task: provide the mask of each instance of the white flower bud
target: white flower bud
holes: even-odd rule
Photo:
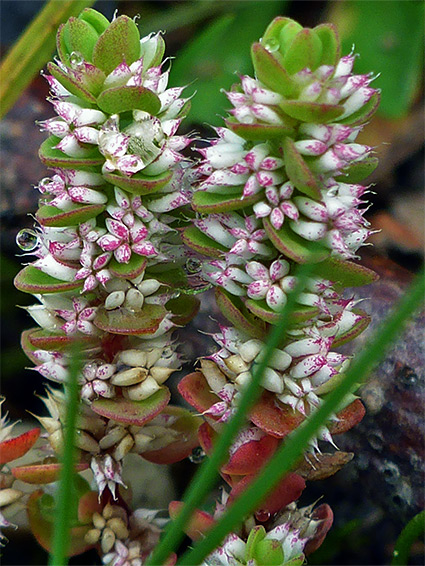
[[[250,363],[254,360],[264,347],[264,343],[257,339],[251,339],[244,343],[239,347],[238,351],[241,357],[246,363]]]
[[[119,355],[118,360],[122,363],[131,367],[138,367],[136,366],[142,367],[146,366],[147,360],[147,356],[146,352],[139,350],[135,349],[123,350]]]
[[[136,289],[132,288],[127,291],[125,300],[124,305],[131,310],[136,311],[140,311],[143,305],[144,301],[144,297],[142,293]]]
[[[117,426],[111,429],[99,442],[99,445],[102,450],[106,450],[121,441],[127,433],[126,429],[121,426]]]
[[[108,527],[107,527],[103,530],[101,542],[101,547],[103,554],[107,554],[112,548],[114,546],[116,538],[115,533]]]
[[[127,370],[122,371],[118,373],[114,374],[110,380],[112,384],[117,386],[126,387],[134,385],[139,383],[146,379],[148,374],[148,370],[144,368],[139,367],[135,367]]]
[[[221,391],[226,384],[227,380],[225,376],[214,362],[206,359],[201,359],[201,370],[210,387],[212,391],[217,392]]]
[[[106,522],[104,518],[100,513],[96,512],[95,512],[92,517],[92,522],[96,529],[103,530],[106,524]]]
[[[106,299],[105,302],[105,306],[106,310],[112,310],[118,308],[124,303],[125,297],[125,293],[122,291],[115,291],[111,293],[110,293]]]
[[[120,442],[113,452],[113,456],[117,461],[121,461],[125,456],[133,447],[134,445],[134,441],[133,437],[129,434],[127,434]]]
[[[11,488],[0,489],[0,508],[14,503],[20,499],[24,494],[22,491]]]
[[[150,368],[150,374],[155,380],[160,385],[166,381],[169,377],[176,369],[172,368],[160,367],[157,366]]]
[[[129,399],[136,401],[140,401],[148,398],[161,388],[152,376],[148,376],[144,381],[134,386],[126,388],[126,393]]]
[[[98,443],[92,436],[81,430],[76,430],[76,440],[75,442],[77,447],[87,452],[95,454],[99,453],[100,449]]]
[[[237,374],[243,373],[244,372],[249,371],[250,367],[242,358],[241,356],[237,355],[232,355],[227,358],[224,361],[229,370]]]
[[[284,385],[282,379],[276,371],[269,367],[266,367],[263,373],[261,384],[264,388],[272,392],[279,394],[283,394]]]

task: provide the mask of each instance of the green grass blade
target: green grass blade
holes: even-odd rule
[[[94,4],[94,0],[49,0],[7,54],[0,66],[0,119],[11,108],[34,77],[50,59],[55,50],[56,32],[59,25],[64,22],[71,16],[77,16],[81,10]]]
[[[75,346],[70,354],[72,354],[69,369],[69,375],[66,387],[67,401],[67,406],[66,423],[64,433],[64,445],[60,478],[56,502],[57,514],[53,538],[52,552],[49,561],[49,566],[61,566],[68,563],[66,558],[70,540],[70,518],[75,512],[74,510],[77,502],[74,496],[73,498],[75,469],[75,438],[76,424],[79,408],[79,390],[78,377],[82,366],[81,353]]]
[[[422,511],[410,520],[409,522],[402,531],[396,542],[393,554],[393,558],[391,564],[393,566],[406,566],[408,563],[408,558],[412,544],[425,533],[425,511]]]
[[[387,320],[376,333],[370,343],[354,360],[344,379],[340,383],[327,397],[321,406],[310,417],[303,425],[293,432],[268,464],[263,472],[236,501],[223,516],[219,523],[191,550],[186,553],[178,563],[180,566],[186,565],[201,564],[204,558],[212,551],[220,545],[225,536],[251,512],[259,505],[264,498],[278,482],[280,478],[290,470],[306,449],[308,442],[328,420],[346,396],[358,382],[363,381],[370,371],[382,357],[386,349],[401,331],[403,324],[422,303],[425,290],[425,281],[422,273],[401,301],[397,310]]]
[[[202,502],[216,482],[218,470],[228,456],[228,451],[233,439],[246,419],[246,414],[255,401],[260,391],[260,382],[268,360],[274,349],[278,346],[284,335],[298,296],[305,286],[305,280],[312,269],[312,265],[304,265],[297,272],[298,283],[293,293],[288,295],[288,300],[282,312],[278,323],[273,327],[266,345],[265,353],[258,367],[253,371],[252,380],[242,394],[237,411],[224,429],[218,440],[212,455],[206,460],[198,471],[191,483],[184,498],[184,507],[175,520],[171,522],[161,542],[147,563],[147,565],[162,564],[167,558],[172,550],[176,548],[184,537],[183,529],[190,519],[193,512]]]

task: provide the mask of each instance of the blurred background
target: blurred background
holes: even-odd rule
[[[242,74],[252,74],[249,52],[251,43],[259,39],[270,21],[277,15],[287,15],[309,28],[326,21],[337,25],[342,41],[344,55],[352,50],[361,54],[356,61],[355,72],[362,73],[372,72],[379,75],[373,85],[382,89],[382,101],[377,114],[361,134],[360,141],[374,147],[381,164],[367,182],[373,184],[368,218],[378,233],[373,236],[374,250],[363,248],[366,264],[380,272],[381,281],[363,290],[376,325],[389,310],[423,262],[424,232],[424,176],[423,1],[360,1],[234,0],[128,1],[96,1],[94,7],[111,19],[115,12],[137,17],[141,35],[160,30],[164,32],[171,64],[170,86],[188,85],[185,95],[195,94],[191,111],[183,126],[185,132],[198,131],[204,139],[213,135],[209,125],[220,126],[229,104],[221,89],[227,90]],[[322,548],[309,560],[309,564],[388,564],[394,541],[406,522],[423,507],[424,455],[424,429],[423,406],[425,394],[423,329],[424,313],[410,324],[404,339],[393,349],[365,387],[363,396],[369,412],[363,423],[338,443],[340,448],[357,453],[355,460],[333,478],[309,486],[307,493],[308,503],[322,495],[335,511],[335,525]],[[44,137],[33,122],[52,116],[50,105],[44,100],[48,94],[47,83],[38,75],[0,123],[1,147],[1,189],[0,206],[2,237],[1,264],[1,360],[2,390],[11,418],[29,419],[26,409],[41,415],[44,406],[33,393],[42,394],[44,389],[38,372],[23,369],[29,364],[19,345],[20,332],[31,325],[30,316],[16,306],[34,303],[32,297],[15,291],[12,280],[26,259],[20,256],[14,240],[18,230],[34,226],[31,214],[37,207],[38,192],[32,186],[48,173],[37,158],[37,150]],[[1,54],[5,54],[43,5],[43,1],[1,0]],[[4,564],[44,564],[46,556],[21,528],[16,536],[25,541],[24,545],[9,544],[4,555]],[[194,327],[213,330],[211,316],[218,318],[211,296],[205,295],[200,313],[189,331],[193,338],[189,356],[207,347]],[[423,564],[423,543],[417,543],[413,549],[411,564]],[[191,474],[194,464],[186,462],[177,466],[172,477]],[[72,559],[73,564],[96,564],[95,554]],[[167,476],[168,490],[180,492],[183,486]]]

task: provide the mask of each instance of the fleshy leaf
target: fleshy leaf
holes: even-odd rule
[[[268,88],[287,97],[295,96],[297,91],[297,87],[283,66],[279,62],[275,56],[267,50],[264,46],[259,43],[254,43],[252,47],[251,54],[256,76]],[[264,35],[263,41],[267,44],[267,39]]]
[[[86,8],[79,14],[78,18],[90,24],[99,35],[103,33],[107,29],[110,24],[109,20],[105,16],[99,12],[91,8]]]
[[[182,397],[194,408],[201,413],[206,411],[220,399],[217,396],[211,392],[207,382],[205,378],[201,372],[194,372],[182,378],[178,384],[178,390]]]
[[[99,307],[97,311],[96,316],[93,322],[100,329],[114,334],[133,335],[152,334],[157,330],[160,323],[166,315],[166,311],[164,307],[157,305],[145,304],[140,312],[134,312],[123,307],[118,309],[111,310],[107,310],[103,307]]]
[[[40,361],[34,356],[34,352],[39,349],[31,344],[29,337],[32,332],[37,329],[32,329],[23,331],[21,335],[21,340],[20,342],[22,349],[27,357],[35,364],[38,365]]]
[[[271,309],[268,306],[265,300],[259,300],[247,299],[245,303],[246,307],[255,315],[266,322],[273,324],[277,323],[280,317],[280,313]],[[314,307],[299,306],[292,311],[291,316],[292,319],[295,324],[309,320],[314,317],[319,313],[319,309]]]
[[[96,101],[96,98],[85,86],[81,78],[81,73],[73,73],[74,76],[70,77],[70,72],[66,73],[59,67],[55,64],[50,62],[47,66],[49,72],[72,94],[93,105]],[[105,78],[104,74],[99,70],[99,73],[103,74],[103,79]]]
[[[324,479],[333,475],[341,469],[342,467],[353,459],[354,455],[355,454],[338,451],[331,453],[318,453],[313,456],[308,454],[307,453],[296,468],[295,471],[308,481],[316,481]]]
[[[291,230],[287,223],[282,224],[284,225],[278,231],[271,225],[270,220],[266,218],[263,223],[268,236],[275,247],[287,257],[298,263],[316,263],[322,261],[330,255],[330,251],[316,242],[314,243],[313,252],[311,244]]]
[[[315,533],[313,537],[309,539],[303,551],[308,555],[317,550],[321,545],[333,523],[333,514],[332,510],[328,504],[322,504],[312,512],[312,518],[314,520],[319,521],[319,524]]]
[[[95,148],[88,153],[87,157],[70,157],[58,149],[53,149],[60,141],[60,139],[54,136],[50,136],[41,144],[39,151],[39,157],[43,164],[50,167],[56,167],[85,169],[98,166],[104,164],[104,157],[99,152],[97,148]]]
[[[357,183],[362,181],[366,178],[375,170],[378,165],[378,158],[374,157],[371,157],[364,160],[357,162],[352,163],[350,166],[343,170],[343,173],[340,175],[335,177],[335,180],[345,183]]]
[[[40,508],[41,499],[44,494],[42,490],[37,490],[31,494],[27,504],[27,509],[30,528],[37,541],[46,551],[50,552],[53,538],[54,521],[48,521],[42,514]],[[86,534],[92,525],[73,527],[70,531],[70,548],[68,552],[68,556],[73,556],[84,552],[93,546],[87,543],[84,538]],[[54,515],[53,513],[52,520]]]
[[[176,440],[172,442],[164,448],[159,450],[143,452],[142,457],[151,462],[159,464],[171,464],[180,461],[189,456],[194,448],[199,446],[198,435],[198,430],[203,421],[201,418],[196,416],[185,409],[180,407],[168,406],[162,411],[161,415],[169,415],[172,417],[177,417],[177,420],[172,424],[170,428],[180,434]]]
[[[11,470],[14,477],[19,480],[30,484],[39,484],[41,485],[51,483],[59,479],[61,464],[53,462],[49,463],[43,463],[42,462],[16,467]],[[76,472],[84,471],[89,467],[88,463],[83,462],[76,464],[75,469]]]
[[[322,55],[320,65],[328,65],[335,66],[340,58],[340,52],[341,48],[337,30],[333,24],[320,24],[313,29],[316,35],[320,40],[322,44]]]
[[[53,277],[30,265],[28,265],[21,270],[14,279],[14,284],[17,289],[23,292],[33,294],[39,294],[56,293],[78,289],[82,287],[83,281],[74,281],[70,282],[62,281]]]
[[[337,413],[338,421],[334,421],[328,425],[329,431],[332,435],[342,434],[346,432],[358,424],[363,418],[365,414],[365,408],[363,404],[360,400],[361,399],[357,399],[354,401],[341,411]]]
[[[305,28],[297,33],[283,57],[283,63],[286,70],[290,75],[297,73],[303,69],[308,68],[313,71],[317,68],[322,57],[322,45],[319,38],[312,29]]]
[[[0,465],[10,462],[21,457],[29,451],[38,439],[40,434],[40,428],[35,428],[25,432],[18,436],[4,441],[0,443]]]
[[[69,57],[74,52],[79,53],[86,61],[91,62],[92,60],[93,49],[98,39],[99,35],[91,25],[80,18],[70,17],[64,27],[63,34],[63,38],[64,46]]]
[[[320,185],[301,155],[297,150],[294,141],[287,137],[283,143],[284,156],[286,171],[291,182],[297,189],[316,200],[320,200],[321,198]]]
[[[138,173],[130,177],[126,177],[115,173],[106,173],[103,175],[106,181],[133,194],[143,195],[157,192],[169,182],[172,176],[172,171],[168,171],[156,176],[147,176],[142,173]]]
[[[80,497],[78,508],[78,520],[84,524],[88,523],[92,523],[91,519],[95,512],[101,513],[103,508],[103,504],[99,500],[99,496],[97,491],[89,491]]]
[[[123,15],[115,19],[102,34],[94,47],[93,54],[93,63],[107,74],[113,71],[118,65],[124,61],[129,65],[138,59],[140,55],[140,38],[137,26],[132,19]]]
[[[360,309],[353,309],[353,313],[361,315],[362,318],[351,328],[347,331],[337,336],[334,340],[332,344],[333,347],[339,347],[347,342],[352,340],[358,336],[367,328],[370,323],[371,318],[367,314],[366,312]]]
[[[184,528],[185,533],[193,540],[197,540],[204,537],[208,531],[216,522],[211,515],[201,510],[195,510],[189,521]],[[169,514],[171,519],[175,520],[184,505],[184,502],[176,501],[172,501],[169,505]]]
[[[348,124],[352,126],[362,125],[372,117],[376,111],[380,103],[380,99],[381,97],[380,92],[374,92],[374,93],[367,103],[363,105],[360,109],[343,119],[337,121],[342,124]]]
[[[208,236],[203,233],[197,228],[194,226],[190,226],[183,231],[182,236],[183,242],[189,247],[195,251],[206,256],[219,258],[223,256],[223,253],[227,251],[225,247],[218,243]]]
[[[52,227],[61,227],[76,226],[92,218],[94,218],[100,214],[105,210],[106,206],[102,204],[91,204],[82,206],[75,205],[75,207],[69,210],[64,211],[53,206],[49,205],[44,205],[39,208],[36,214],[36,218],[41,225]]]
[[[253,408],[250,413],[250,420],[261,429],[268,434],[280,438],[284,438],[304,421],[304,416],[287,405],[283,405],[276,401],[275,395],[269,392],[265,391],[260,399]]]
[[[128,263],[119,263],[113,258],[108,265],[108,269],[111,274],[116,277],[128,279],[133,279],[138,276],[142,274],[145,270],[147,263],[147,259],[144,257],[137,254],[132,254],[130,259]]]
[[[77,337],[72,335],[68,335],[63,332],[50,332],[44,329],[37,328],[29,330],[28,339],[33,348],[51,351],[59,350],[60,351],[67,348],[76,341],[85,345],[97,344],[97,338],[86,335],[82,335]]]
[[[344,110],[342,106],[322,103],[300,101],[296,100],[285,100],[278,104],[290,117],[304,122],[325,123],[334,121],[343,114]]]
[[[267,331],[266,324],[254,314],[248,310],[240,298],[233,295],[218,287],[215,290],[215,296],[217,305],[225,317],[237,328],[246,332],[251,336],[255,338],[264,339]]]
[[[113,399],[99,399],[92,402],[91,407],[94,412],[106,418],[117,422],[131,425],[142,426],[151,420],[165,408],[169,402],[170,398],[170,390],[166,387],[162,387],[145,400],[137,401],[128,400],[122,397]]]
[[[101,110],[110,114],[120,113],[136,109],[144,111],[154,115],[160,110],[161,103],[158,97],[150,90],[142,86],[119,86],[102,91],[97,100],[97,104]]]
[[[278,439],[272,436],[265,435],[258,440],[252,440],[245,443],[238,448],[230,457],[227,463],[222,466],[222,472],[231,475],[239,475],[254,474],[262,468],[275,452],[279,443]]]
[[[205,191],[199,191],[194,193],[192,203],[193,208],[198,212],[203,213],[213,213],[237,210],[250,205],[254,204],[263,198],[261,193],[242,198],[242,188],[239,194],[219,194],[209,193]]]
[[[287,135],[291,135],[294,131],[292,119],[288,116],[285,120],[285,124],[278,125],[266,124],[247,124],[241,123],[231,118],[225,119],[226,126],[236,134],[246,140],[253,141],[272,139],[280,140]]]
[[[173,323],[183,326],[187,324],[195,317],[199,310],[200,304],[199,300],[195,297],[190,295],[186,295],[182,294],[177,298],[172,299],[166,303],[166,308],[173,313]]]
[[[372,270],[352,261],[347,261],[333,257],[329,257],[316,264],[313,271],[316,276],[322,277],[330,280],[345,287],[354,287],[366,285],[377,281],[379,278],[378,274]]]

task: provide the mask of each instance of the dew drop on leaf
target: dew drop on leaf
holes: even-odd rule
[[[39,239],[37,234],[34,230],[28,229],[23,229],[17,234],[16,239],[16,243],[20,249],[27,252],[31,252],[37,248],[39,244]]]
[[[69,56],[69,60],[70,64],[73,69],[77,69],[82,65],[84,64],[84,59],[82,55],[78,52],[77,51],[73,51]]]
[[[199,446],[193,449],[191,454],[189,456],[189,460],[193,463],[198,464],[202,462],[205,458],[206,455],[203,449]]]
[[[195,258],[190,258],[186,260],[185,269],[188,274],[195,274],[200,272],[202,265],[201,261],[199,259]]]

